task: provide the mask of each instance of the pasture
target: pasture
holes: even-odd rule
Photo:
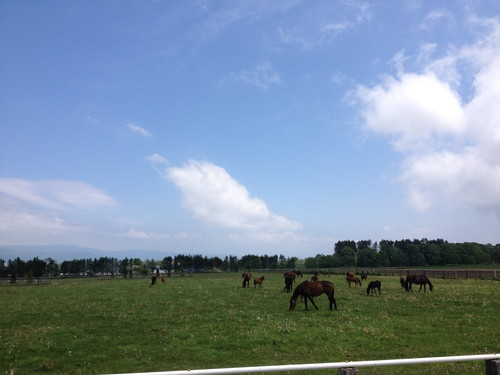
[[[294,311],[288,311],[291,293],[285,293],[283,273],[266,273],[262,287],[253,288],[253,278],[262,276],[260,271],[252,276],[251,288],[242,288],[241,273],[196,274],[192,277],[175,277],[168,279],[165,285],[150,286],[150,279],[70,280],[53,280],[50,285],[0,286],[0,374],[96,374],[310,363],[496,353],[500,352],[500,283],[489,280],[459,280],[430,278],[435,287],[433,293],[406,292],[401,288],[398,277],[369,276],[361,287],[349,287],[343,275],[320,276],[321,280],[333,281],[338,310],[329,311],[327,298],[324,294],[317,298],[318,311],[310,304],[307,313],[299,300]],[[361,374],[484,374],[484,362],[478,361],[360,369]],[[367,281],[382,280],[381,296],[366,296]],[[317,374],[334,374],[337,370],[320,370]],[[297,281],[309,279],[310,274]]]

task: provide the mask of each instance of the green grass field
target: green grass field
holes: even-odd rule
[[[498,353],[500,349],[500,285],[497,281],[433,279],[434,293],[407,293],[402,290],[397,277],[369,276],[369,280],[382,280],[382,297],[366,297],[366,283],[360,288],[348,287],[343,276],[322,277],[335,283],[338,311],[329,311],[326,295],[317,299],[318,312],[309,304],[310,311],[306,312],[303,303],[299,303],[293,312],[288,311],[290,294],[283,292],[284,284],[282,274],[268,273],[262,289],[242,289],[241,274],[196,274],[192,277],[176,277],[168,280],[167,284],[150,287],[148,279],[81,280],[53,280],[49,286],[0,286],[0,371],[4,374],[96,374],[310,363]],[[484,374],[484,361],[452,363],[361,368],[361,374]],[[320,370],[316,374],[333,374],[338,370]]]

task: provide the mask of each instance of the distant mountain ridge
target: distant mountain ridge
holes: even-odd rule
[[[12,260],[18,257],[23,260],[27,261],[37,257],[41,259],[51,258],[60,263],[61,262],[67,260],[107,257],[114,257],[120,260],[126,258],[139,258],[142,260],[150,259],[161,260],[167,256],[173,256],[177,255],[170,252],[144,249],[108,250],[101,250],[93,248],[76,246],[74,245],[54,244],[56,245],[0,245],[0,258],[5,261]]]

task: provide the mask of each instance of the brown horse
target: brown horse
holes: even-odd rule
[[[289,293],[291,291],[293,284],[294,280],[292,276],[290,275],[286,275],[285,278],[285,285],[284,290]]]
[[[316,275],[314,275],[311,277],[311,281],[318,281],[318,276]]]
[[[293,272],[297,275],[295,276],[300,276],[301,278],[303,277],[303,273],[299,270],[293,270],[290,272]]]
[[[254,287],[255,289],[258,284],[261,289],[264,279],[265,281],[265,276],[261,276],[260,278],[255,278],[254,281]]]
[[[242,274],[243,282],[243,288],[248,287],[251,279],[251,273],[249,272]]]
[[[376,292],[378,288],[378,294],[380,297],[381,283],[379,280],[375,280],[370,282],[367,288],[367,295],[370,295],[370,293],[375,295],[377,294]]]
[[[336,301],[334,297],[334,287],[332,283],[328,281],[320,281],[312,282],[306,280],[300,284],[296,287],[290,300],[289,310],[293,310],[296,306],[298,297],[300,296],[304,297],[305,308],[306,312],[308,310],[307,301],[309,300],[318,311],[318,308],[314,302],[313,298],[321,295],[322,294],[326,294],[329,300],[330,304],[329,306],[331,311],[333,305],[337,311]]]
[[[350,271],[349,270],[346,274],[346,281],[349,282],[349,278],[354,277],[354,272]]]
[[[162,284],[166,284],[166,280],[165,277],[161,277],[161,282]]]
[[[285,272],[284,274],[284,278],[286,278],[288,276],[292,278],[293,282],[295,282],[297,274],[295,271],[291,271],[289,272]]]
[[[361,273],[361,281],[366,280],[368,275],[365,273]]]
[[[348,281],[349,287],[351,287],[351,283],[355,282],[355,288],[358,284],[360,288],[361,286],[361,280],[360,282],[359,278],[355,277],[349,277],[347,281]]]
[[[423,275],[408,275],[406,279],[405,286],[406,291],[412,291],[412,284],[415,284],[420,285],[419,292],[421,291],[422,287],[424,287],[424,292],[426,292],[426,287],[427,283],[431,292],[433,291],[433,286],[429,279],[428,280],[427,276],[422,274]]]
[[[152,275],[151,278],[151,282],[150,286],[152,286],[156,284],[157,278],[155,275]]]

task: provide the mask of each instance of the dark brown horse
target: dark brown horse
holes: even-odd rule
[[[284,278],[286,278],[288,276],[292,278],[292,279],[294,283],[297,275],[298,274],[294,271],[289,271],[291,272],[285,272],[284,274]]]
[[[361,286],[361,280],[360,282],[359,278],[355,277],[349,277],[347,281],[349,285],[349,287],[351,287],[351,283],[353,283],[354,281],[355,287],[359,285],[360,288]]]
[[[251,273],[249,272],[242,274],[243,282],[243,288],[248,287],[251,279]]]
[[[300,276],[301,278],[303,277],[303,273],[299,270],[293,270],[290,272],[293,272],[297,275],[295,276]]]
[[[422,274],[423,275],[408,275],[406,279],[405,286],[406,291],[412,291],[412,284],[415,284],[420,285],[419,292],[421,291],[422,287],[424,287],[424,292],[426,292],[426,287],[427,283],[431,292],[433,291],[433,286],[429,279],[428,280],[427,276]]]
[[[361,281],[366,280],[368,275],[365,273],[361,273]]]
[[[262,288],[262,284],[265,279],[265,276],[261,276],[260,278],[255,278],[254,281],[254,287],[255,289],[258,284],[260,288],[261,286]]]
[[[337,311],[336,301],[334,297],[334,287],[332,283],[328,281],[320,281],[312,282],[306,280],[300,284],[296,287],[290,300],[289,310],[293,310],[297,303],[299,296],[304,297],[305,308],[306,312],[308,310],[307,301],[309,300],[318,311],[318,308],[314,302],[313,298],[321,295],[322,294],[326,294],[329,300],[330,304],[329,306],[331,311],[333,305]]]
[[[402,288],[406,290],[405,278],[401,277],[400,278],[400,283]]]
[[[289,293],[291,291],[293,284],[294,280],[292,276],[290,275],[286,275],[285,278],[285,285],[284,290]]]
[[[152,275],[151,278],[151,282],[150,286],[152,286],[156,284],[157,278],[155,275]]]
[[[316,275],[314,275],[311,277],[311,281],[318,281],[318,276]]]
[[[370,282],[367,288],[367,295],[370,295],[370,293],[373,295],[377,295],[376,291],[377,291],[378,288],[378,294],[380,297],[381,283],[379,280],[375,280]]]
[[[346,281],[349,282],[349,278],[354,277],[354,272],[350,271],[349,270],[346,274]]]

